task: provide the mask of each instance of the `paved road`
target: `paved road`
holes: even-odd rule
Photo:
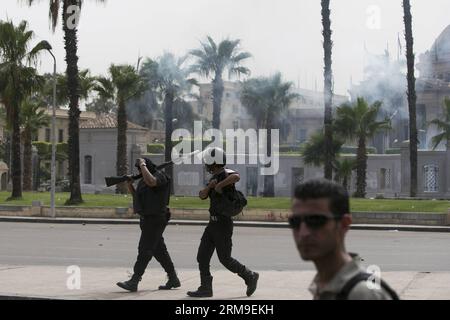
[[[46,265],[61,266],[76,265],[88,267],[119,267],[130,268],[135,258],[139,231],[137,225],[77,225],[14,223],[2,222],[0,226],[0,265]],[[367,264],[377,264],[385,271],[416,271],[427,272],[450,271],[450,233],[427,233],[375,231],[353,231],[349,232],[348,243],[349,251],[361,253]],[[312,270],[313,266],[300,260],[294,246],[289,229],[235,228],[234,243],[234,256],[250,267],[260,270]],[[169,249],[178,268],[195,269],[197,265],[195,258],[203,227],[191,226],[169,226],[165,235]],[[215,255],[212,264],[214,268],[222,269]]]

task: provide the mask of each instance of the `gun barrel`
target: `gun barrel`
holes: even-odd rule
[[[128,176],[123,176],[119,177],[105,177],[106,186],[109,187],[113,186],[126,181],[128,180]],[[162,164],[156,167],[157,171],[158,170],[166,169],[165,168],[175,164],[175,162],[174,161],[170,161]],[[194,156],[199,153],[201,152],[197,150],[181,158],[184,158]],[[137,180],[143,177],[142,176],[141,174],[130,177],[134,180]]]
[[[128,176],[123,176],[119,177],[105,177],[105,182],[107,187],[110,187],[124,182],[128,180]],[[130,177],[134,180],[137,180],[141,178],[143,176],[141,175],[138,175]]]

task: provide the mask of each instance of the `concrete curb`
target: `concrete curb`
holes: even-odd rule
[[[59,300],[61,299],[42,297],[28,296],[10,295],[5,294],[7,295],[0,294],[0,300],[25,300],[30,301],[28,300],[39,301],[46,301],[55,300]]]
[[[13,222],[36,223],[65,224],[95,224],[118,225],[137,225],[140,221],[136,219],[103,219],[81,218],[57,218],[29,217],[7,216],[0,216],[0,222]],[[371,224],[354,224],[350,229],[358,230],[398,231],[427,232],[438,232],[445,233],[450,232],[450,227],[440,226],[426,226],[404,225],[393,225]],[[279,228],[289,228],[288,224],[284,222],[268,222],[246,221],[235,221],[234,224],[237,227]],[[170,225],[204,226],[208,223],[208,221],[198,220],[171,220]]]

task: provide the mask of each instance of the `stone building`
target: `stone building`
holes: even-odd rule
[[[299,145],[307,141],[312,134],[323,128],[324,118],[324,92],[297,88],[293,91],[298,94],[299,98],[295,100],[288,110],[287,123],[288,127],[286,138],[280,143],[291,145]],[[333,97],[333,107],[335,108],[350,101],[347,96],[339,95],[335,94]]]
[[[450,98],[450,24],[440,35],[435,41],[431,49],[419,56],[419,61],[417,65],[420,75],[417,81],[417,101],[418,127],[420,131],[419,137],[421,137],[421,146],[423,149],[432,147],[431,142],[432,137],[437,134],[436,128],[432,126],[428,126],[428,122],[434,119],[442,117],[442,109],[445,98]],[[446,147],[442,144],[441,149]]]
[[[236,82],[224,81],[224,90],[221,111],[221,130],[243,128],[241,129],[256,128],[256,123],[253,118],[248,113],[246,108],[241,105],[240,98],[241,82]],[[200,84],[199,89],[199,97],[198,101],[192,102],[194,112],[200,116],[202,120],[211,123],[213,114],[212,95],[212,83],[207,83],[205,84]]]
[[[56,143],[67,143],[69,135],[69,110],[67,109],[58,108],[56,111],[56,119],[55,123],[56,131]],[[52,108],[46,108],[45,111],[46,115],[50,117],[49,126],[40,128],[35,136],[34,136],[32,141],[51,142],[51,126]],[[64,161],[57,161],[56,165],[56,169],[57,179],[67,179],[68,171],[68,160]],[[86,112],[84,111],[80,113],[80,126],[85,122],[96,118],[96,114],[92,112]],[[47,168],[47,170],[50,170],[51,162],[49,161],[42,161],[41,165]]]
[[[324,113],[323,102],[324,96],[323,92],[298,88],[294,88],[294,92],[298,94],[299,98],[295,100],[285,113],[279,116],[282,120],[282,131],[280,144],[297,145],[306,141],[313,133],[323,127],[323,121]],[[224,82],[225,87],[221,110],[221,130],[232,129],[256,129],[256,122],[241,103],[240,98],[241,82]],[[213,109],[212,100],[212,84],[201,84],[200,89],[199,100],[193,104],[194,110],[204,120],[211,122]],[[334,95],[333,100],[333,104],[335,107],[349,101],[347,96],[339,95]]]
[[[83,122],[80,126],[80,175],[82,188],[83,192],[89,193],[98,192],[115,192],[114,188],[106,189],[104,178],[107,176],[116,176],[117,130],[117,118],[113,115],[105,115]],[[153,141],[151,131],[134,123],[128,122],[127,139],[127,156],[130,173],[133,171],[133,164],[138,157],[145,153],[147,144]]]
[[[8,169],[9,171],[7,164],[0,159],[0,191],[4,191],[7,190],[8,178]]]
[[[368,156],[367,173],[366,181],[367,185],[367,197],[375,197],[398,198],[409,196],[409,143],[402,143],[400,154],[376,154]],[[418,165],[419,169],[418,182],[418,197],[432,199],[450,199],[450,151],[428,151],[420,150],[418,156]],[[308,179],[323,178],[323,168],[307,166],[300,155],[290,154],[292,155],[279,154],[280,167],[279,171],[275,176],[275,196],[280,197],[291,197],[296,185]],[[174,167],[174,191],[177,196],[197,196],[200,189],[207,183],[209,176],[202,165],[192,165],[183,164]],[[227,166],[239,172],[241,179],[237,185],[238,189],[248,196],[261,196],[264,189],[264,176],[260,175],[261,165],[237,164]],[[351,175],[349,191],[353,193],[356,189],[356,171]],[[144,155],[149,157],[156,163],[163,163],[163,155]]]

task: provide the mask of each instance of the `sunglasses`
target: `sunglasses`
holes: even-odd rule
[[[340,217],[334,215],[330,217],[331,216],[326,216],[322,214],[307,214],[309,215],[305,215],[301,216],[297,215],[289,217],[289,224],[291,228],[292,229],[296,230],[300,229],[302,223],[305,223],[308,228],[311,229],[316,230],[321,228],[327,224],[330,220],[340,220]]]

